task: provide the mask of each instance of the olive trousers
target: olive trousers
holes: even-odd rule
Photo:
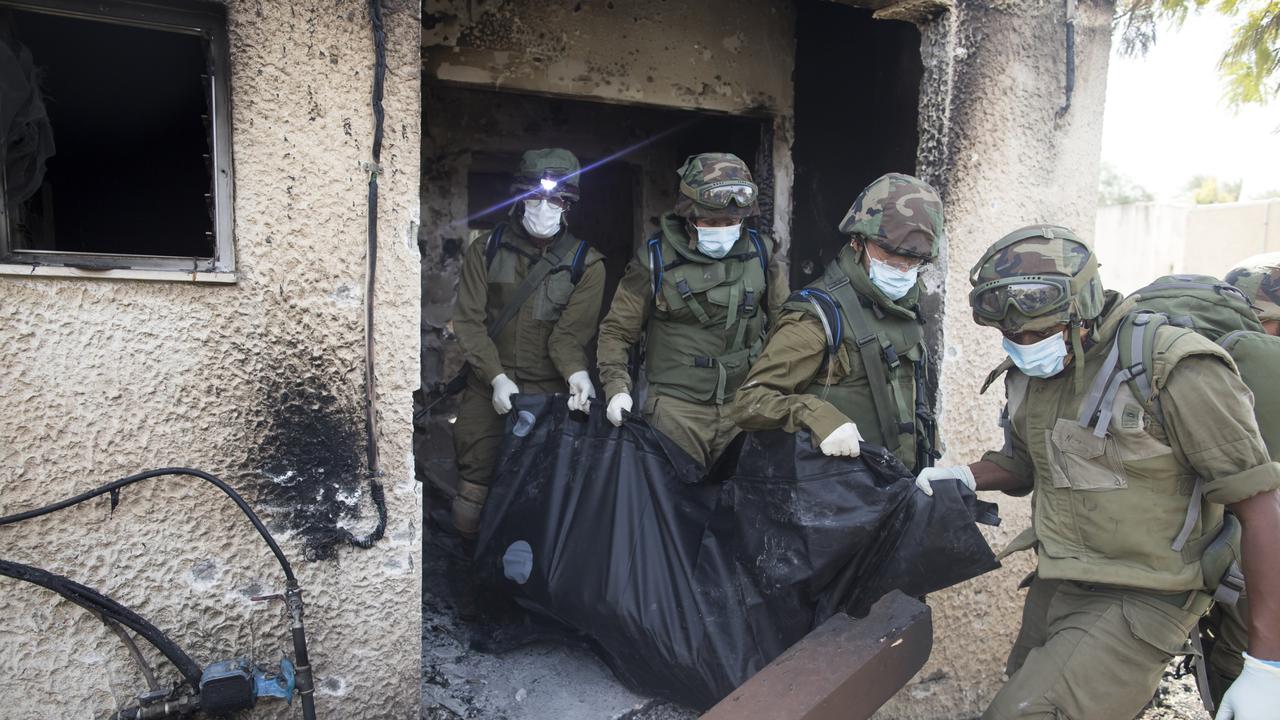
[[[1153,696],[1165,668],[1175,655],[1184,651],[1190,631],[1210,605],[1211,598],[1201,591],[1167,594],[1036,578],[1031,582],[1024,607],[1021,629],[1009,657],[1006,671],[1009,679],[982,717],[986,720],[1029,718],[1084,720],[1129,720],[1137,716]]]
[[[729,402],[719,406],[713,402],[696,403],[669,396],[660,395],[651,391],[644,405],[642,416],[653,427],[671,439],[705,467],[709,467],[740,431],[736,425],[729,417]]]

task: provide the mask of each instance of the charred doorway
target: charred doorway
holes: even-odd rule
[[[606,313],[613,292],[637,246],[658,230],[659,216],[673,205],[677,182],[676,170],[689,154],[712,151],[734,152],[749,163],[762,189],[760,228],[772,228],[772,118],[765,116],[734,116],[477,89],[427,82],[424,86],[424,132],[421,227],[419,241],[422,253],[422,383],[425,390],[455,375],[463,361],[449,327],[463,253],[468,244],[508,217],[509,177],[524,150],[545,147],[565,147],[577,155],[583,167],[581,199],[566,218],[574,233],[604,254],[607,280],[600,315]],[[419,479],[450,495],[455,481],[449,418],[453,417],[453,400],[443,400],[428,413],[415,414],[415,455]],[[594,366],[594,340],[587,353]]]
[[[796,3],[797,46],[794,79],[795,86],[794,197],[791,256],[792,287],[802,287],[815,279],[843,243],[836,226],[863,187],[886,172],[915,173],[918,138],[918,101],[923,68],[920,52],[920,33],[913,23],[873,20],[871,11],[823,0],[802,0]]]

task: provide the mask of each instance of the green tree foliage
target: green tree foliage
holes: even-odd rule
[[[1215,176],[1195,175],[1185,187],[1193,201],[1197,204],[1210,204],[1238,202],[1242,186],[1242,180],[1231,182],[1221,181]]]
[[[1236,19],[1230,43],[1219,60],[1218,68],[1225,84],[1224,97],[1233,108],[1249,104],[1264,105],[1280,96],[1280,0],[1219,0],[1215,3],[1210,0],[1118,0],[1116,22],[1120,32],[1121,52],[1131,55],[1142,55],[1155,43],[1159,24],[1178,27],[1194,12],[1208,9]]]
[[[1122,174],[1112,165],[1103,161],[1099,176],[1099,190],[1098,203],[1103,206],[1116,205],[1153,201],[1154,197],[1147,189],[1139,185],[1129,177]]]

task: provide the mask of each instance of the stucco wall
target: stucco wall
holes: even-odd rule
[[[0,277],[0,514],[33,507],[144,468],[187,464],[221,475],[256,504],[291,558],[304,591],[321,716],[361,718],[416,717],[418,711],[420,494],[412,476],[410,394],[417,382],[420,17],[414,1],[385,0],[388,58],[378,266],[376,340],[381,453],[389,521],[385,538],[369,551],[329,541],[339,525],[364,533],[375,522],[364,477],[363,314],[367,174],[360,165],[371,156],[373,42],[365,2],[229,2],[238,282],[233,285]],[[105,500],[0,531],[0,557],[43,566],[103,591],[148,617],[202,663],[244,654],[273,663],[292,651],[280,605],[250,603],[248,596],[281,591],[283,580],[269,554],[228,500],[187,478],[133,486],[113,512]],[[7,718],[91,717],[111,710],[145,685],[117,639],[83,610],[31,586],[0,578],[0,680]],[[253,717],[290,716],[283,707]],[[165,680],[176,675],[161,662]]]
[[[1158,276],[1170,273],[1197,273],[1221,277],[1239,261],[1255,254],[1280,250],[1280,200],[1254,202],[1195,205],[1139,203],[1098,208],[1096,224],[1096,247],[1104,263],[1100,271],[1107,287],[1126,292],[1137,290]]]
[[[964,1],[922,26],[926,68],[921,94],[921,142],[918,172],[941,189],[946,206],[948,239],[942,260],[926,281],[942,290],[942,356],[939,410],[945,464],[970,463],[1001,443],[996,421],[1003,394],[998,386],[981,397],[977,393],[988,372],[1002,360],[998,332],[974,325],[967,300],[969,268],[989,245],[1008,231],[1032,222],[1058,222],[1075,228],[1089,238],[1093,225],[1112,5],[1106,0],[1080,3],[1076,23],[1076,82],[1070,110],[1058,117],[1064,98],[1065,54],[1064,3],[1048,0]],[[931,662],[879,716],[898,718],[953,718],[978,716],[1002,683],[1005,660],[1019,622],[1024,594],[1014,587],[1034,566],[1029,552],[1007,560],[1002,570],[929,597],[934,614],[935,640]],[[986,533],[997,550],[1031,522],[1028,501],[990,493],[986,499],[999,501],[1003,525]]]

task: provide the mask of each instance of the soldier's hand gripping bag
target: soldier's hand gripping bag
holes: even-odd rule
[[[864,444],[862,458],[829,458],[816,451],[806,433],[744,433],[708,474],[672,442],[636,417],[614,429],[597,401],[586,415],[569,412],[562,397],[517,396],[482,520],[476,562],[489,581],[511,592],[524,607],[551,617],[587,635],[618,677],[635,690],[701,708],[710,707],[836,611],[862,616],[877,599],[894,588],[918,596],[976,576],[999,565],[974,522],[996,522],[994,506],[981,502],[957,481],[936,483],[932,499],[915,490],[910,473],[889,453]]]

